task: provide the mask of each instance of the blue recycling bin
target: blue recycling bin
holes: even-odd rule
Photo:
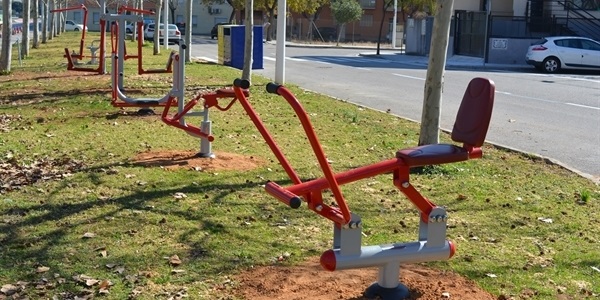
[[[244,61],[245,35],[245,25],[235,25],[230,27],[230,45],[231,49],[230,56],[231,54],[230,66],[239,69],[243,69]],[[263,69],[263,26],[254,26],[253,33],[253,56],[252,69]]]

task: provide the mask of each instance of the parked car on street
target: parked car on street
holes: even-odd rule
[[[214,25],[211,30],[211,39],[214,39],[218,37],[218,26],[223,25],[229,25],[231,24],[226,22],[222,22]]]
[[[137,26],[136,23],[134,23],[128,22],[126,26],[126,33],[129,34],[133,33],[135,25],[136,26]],[[144,25],[144,30],[147,28],[148,24],[154,23],[154,19],[146,18],[143,19]]]
[[[562,69],[596,70],[600,70],[600,42],[584,37],[560,36],[554,37],[547,37],[532,44],[528,49],[526,56],[526,63],[533,66],[539,70],[548,73],[555,73]]]
[[[177,43],[181,38],[181,33],[175,24],[168,24],[167,26],[168,34],[168,38],[170,43]],[[148,24],[144,32],[144,38],[148,40],[153,40],[155,32],[156,32],[155,23],[151,23],[153,24]],[[159,24],[159,38],[160,38],[165,35],[164,34],[164,24]]]
[[[71,20],[66,20],[65,23],[65,31],[81,31],[85,28],[86,32],[88,30],[87,26],[82,25],[84,24],[79,24]]]

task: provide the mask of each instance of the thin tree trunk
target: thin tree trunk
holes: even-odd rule
[[[55,33],[57,37],[58,36],[62,33],[62,25],[64,22],[64,11],[63,13],[62,11],[57,14],[56,15],[56,29]],[[62,9],[62,2],[58,0],[55,0],[57,9]]]
[[[23,0],[23,26],[21,54],[21,58],[25,58],[25,57],[29,56],[30,42],[30,31],[29,27],[30,19],[30,15],[31,7],[30,9],[31,0]]]
[[[424,91],[424,96],[419,143],[419,145],[436,144],[439,142],[439,132],[441,113],[441,108],[444,78],[444,68],[445,68],[451,19],[454,0],[437,0],[437,13],[434,20],[433,31],[429,56],[429,60]]]
[[[153,54],[156,55],[160,54],[160,44],[159,31],[161,20],[162,3],[163,1],[162,0],[158,0],[157,2],[156,0],[155,13],[155,24],[153,42],[154,40],[153,50]]]
[[[33,40],[32,47],[37,49],[39,46],[39,34],[40,36],[39,27],[39,0],[32,0],[34,9],[33,10],[33,15],[32,17],[34,26],[33,27]]]
[[[54,13],[50,13],[50,11],[54,9],[54,0],[48,0],[49,3],[48,4],[49,25],[48,40],[52,40],[55,36],[55,24],[56,14]]]
[[[192,12],[193,0],[187,0],[186,2],[185,17],[185,44],[187,47],[185,50],[185,62],[191,62],[191,51],[192,45],[191,41],[192,33]]]
[[[41,0],[42,2],[42,6],[41,6],[43,11],[42,14],[42,44],[44,44],[48,42],[48,33],[49,21],[48,19],[49,15],[48,11],[49,3],[47,3],[51,0]]]
[[[12,0],[4,0],[2,4],[3,12],[2,44],[0,54],[0,74],[6,74],[11,72],[12,48],[11,40],[12,34]]]

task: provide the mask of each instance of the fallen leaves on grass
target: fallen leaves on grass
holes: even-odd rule
[[[170,257],[169,258],[169,263],[174,266],[177,266],[181,264],[182,262],[180,258],[179,259],[178,255],[174,255]]]
[[[13,153],[8,153],[5,157],[6,160],[0,160],[0,189],[0,193],[8,192],[29,185],[33,184],[39,181],[58,180],[71,176],[84,168],[83,162],[66,156],[55,158],[46,157],[38,158],[31,162],[27,163],[17,160]]]
[[[95,233],[87,232],[83,234],[82,238],[87,239],[92,238],[96,236]]]

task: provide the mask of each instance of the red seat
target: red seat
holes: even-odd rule
[[[488,130],[492,112],[495,92],[495,86],[493,81],[483,78],[473,78],[469,84],[465,92],[457,114],[451,136],[452,140],[456,142],[463,143],[462,147],[451,144],[436,144],[424,145],[400,150],[396,153],[396,157],[401,159],[410,167],[414,167],[428,165],[435,165],[463,161],[473,158],[477,158],[481,156],[481,150],[478,148],[483,145]]]

